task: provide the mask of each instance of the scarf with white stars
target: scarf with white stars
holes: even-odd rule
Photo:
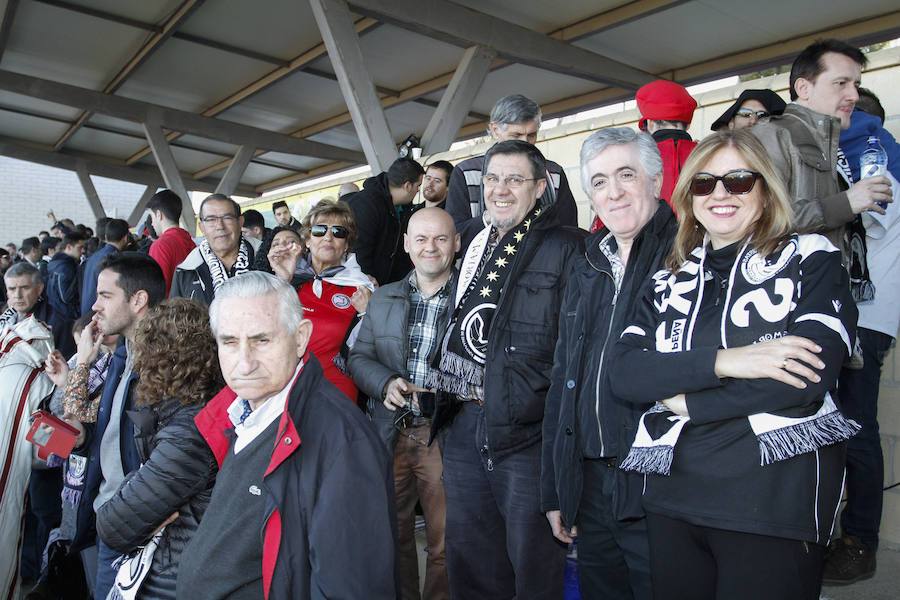
[[[518,252],[533,222],[541,214],[541,209],[536,207],[522,223],[508,232],[498,241],[499,234],[496,228],[490,226],[481,231],[474,239],[463,260],[453,316],[442,343],[439,366],[437,370],[433,370],[426,379],[426,387],[435,388],[464,397],[470,397],[472,387],[482,387],[491,324],[496,308]]]

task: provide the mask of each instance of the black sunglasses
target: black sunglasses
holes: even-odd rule
[[[316,224],[311,226],[310,231],[311,235],[315,237],[321,237],[325,236],[330,226],[331,233],[334,237],[340,239],[344,239],[348,237],[349,231],[346,227],[339,225]]]
[[[757,110],[755,111],[751,109],[743,108],[735,111],[735,116],[749,119],[750,117],[755,116],[757,120],[765,118],[770,116],[769,112],[765,110]]]
[[[717,176],[703,172],[698,173],[691,179],[690,190],[691,194],[697,196],[704,196],[713,193],[718,181],[722,181],[724,187],[727,192],[731,194],[745,194],[751,191],[757,179],[762,177],[760,173],[745,169],[736,169],[728,172],[721,176]]]

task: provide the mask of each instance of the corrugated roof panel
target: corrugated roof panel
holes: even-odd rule
[[[64,132],[67,125],[45,119],[19,115],[0,110],[0,136],[5,136],[51,146]]]

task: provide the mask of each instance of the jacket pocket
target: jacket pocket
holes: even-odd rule
[[[510,299],[512,305],[509,313],[511,321],[520,321],[536,325],[556,324],[561,298],[559,288],[559,276],[555,273],[544,271],[525,271],[520,274],[515,283],[515,297]]]
[[[545,352],[509,345],[506,349],[507,361],[505,376],[510,416],[510,421],[519,424],[539,423],[543,418],[546,395],[549,389],[552,359],[548,359]]]

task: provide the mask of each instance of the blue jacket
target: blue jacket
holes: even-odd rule
[[[74,258],[62,252],[57,252],[47,266],[48,271],[46,289],[48,300],[52,309],[57,316],[64,319],[74,320],[78,318],[79,296],[77,286],[77,279],[78,263]]]
[[[97,292],[97,281],[100,269],[100,266],[107,257],[118,252],[117,248],[111,244],[106,244],[89,257],[85,264],[81,297],[80,315],[88,314],[96,300]]]
[[[126,347],[124,341],[118,345],[110,363],[100,402],[96,425],[86,424],[88,438],[84,444],[89,447],[89,458],[86,470],[84,491],[79,504],[76,525],[76,531],[72,545],[73,549],[78,550],[94,545],[96,536],[95,517],[93,503],[98,493],[103,478],[100,461],[100,446],[105,430],[109,423],[113,399],[126,365]],[[120,437],[119,442],[123,471],[126,475],[140,467],[140,459],[135,442],[133,423],[127,416],[127,411],[131,408],[133,387],[137,377],[133,372],[127,384],[125,399],[120,417]]]
[[[860,173],[859,159],[862,153],[866,149],[868,137],[877,135],[888,156],[888,169],[895,178],[900,180],[900,146],[892,135],[883,127],[879,118],[857,109],[852,114],[850,127],[842,131],[840,137],[840,147],[848,160],[854,181],[858,181]]]

